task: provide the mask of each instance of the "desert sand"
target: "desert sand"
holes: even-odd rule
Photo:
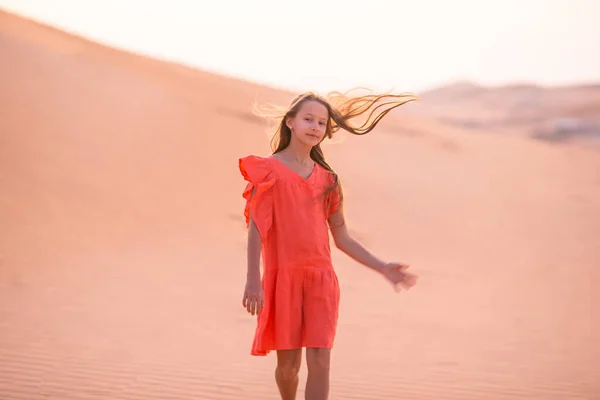
[[[246,266],[242,192],[245,185],[237,168],[238,156],[269,153],[265,122],[251,115],[254,101],[287,104],[294,94],[110,49],[0,11],[0,400],[75,399],[278,399],[273,377],[275,357],[251,357],[249,353],[255,321],[241,306]],[[576,400],[600,398],[600,295],[596,288],[600,279],[600,153],[597,146],[539,141],[523,135],[484,134],[448,125],[423,113],[402,111],[364,138],[340,135],[324,148],[331,164],[342,177],[346,191],[346,216],[353,235],[382,257],[408,263],[421,280],[411,291],[396,293],[383,279],[335,250],[333,255],[342,290],[340,325],[332,360],[331,399],[497,400],[502,399]],[[299,396],[307,372],[303,365]]]

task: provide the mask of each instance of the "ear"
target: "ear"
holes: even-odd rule
[[[286,117],[285,123],[287,127],[291,130],[291,126],[293,119],[292,117]]]

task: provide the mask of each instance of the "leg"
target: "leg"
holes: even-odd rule
[[[305,398],[307,400],[327,400],[329,393],[329,382],[330,360],[331,349],[323,348],[307,348],[306,356],[307,360],[308,376],[306,385]]]
[[[286,350],[277,350],[277,365],[275,373],[275,378],[282,400],[295,400],[298,386],[298,376],[301,364],[302,356],[302,349]]]

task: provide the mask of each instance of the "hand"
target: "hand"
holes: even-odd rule
[[[405,271],[409,266],[404,264],[392,262],[391,263],[387,263],[379,270],[382,274],[394,287],[398,292],[400,289],[400,287],[407,289],[415,285],[417,280],[417,276],[412,274]]]
[[[242,303],[243,307],[247,309],[248,313],[252,315],[258,314],[262,309],[264,305],[264,299],[262,286],[259,278],[254,279],[248,278],[246,284]]]

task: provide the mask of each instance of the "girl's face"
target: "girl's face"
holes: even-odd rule
[[[321,103],[317,101],[311,100],[303,103],[294,118],[290,118],[286,123],[292,132],[292,136],[305,145],[311,147],[318,145],[324,138],[329,117],[327,108]]]

